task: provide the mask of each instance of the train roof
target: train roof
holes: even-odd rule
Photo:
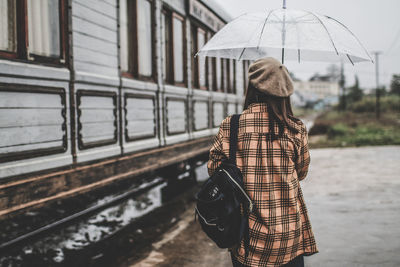
[[[233,16],[230,14],[223,8],[214,0],[201,0],[202,3],[207,6],[218,16],[227,23],[233,20]]]

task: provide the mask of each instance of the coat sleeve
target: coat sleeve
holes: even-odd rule
[[[209,153],[209,160],[207,166],[210,177],[219,166],[224,158],[226,157],[224,153],[223,152],[223,148],[222,143],[223,135],[222,124],[221,126],[218,133],[214,138],[214,140]]]
[[[302,130],[300,148],[299,146],[298,153],[296,163],[296,169],[298,176],[298,180],[303,180],[306,176],[307,175],[310,162],[310,157],[308,145],[308,134],[306,129],[305,126]]]

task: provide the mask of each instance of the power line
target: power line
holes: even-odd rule
[[[397,32],[397,34],[396,34],[394,39],[391,44],[387,50],[387,51],[384,56],[387,56],[395,46],[395,45],[400,37],[400,27],[399,30]]]

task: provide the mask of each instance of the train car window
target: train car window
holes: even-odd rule
[[[228,92],[234,94],[236,93],[235,78],[235,63],[233,59],[232,59],[230,60],[229,61],[229,88]]]
[[[152,27],[151,4],[148,0],[137,0],[137,24],[138,58],[138,69],[139,75],[148,76],[152,76]]]
[[[16,35],[16,6],[15,1],[5,0],[0,0],[0,50],[11,52],[16,52],[16,46],[17,42]]]
[[[29,51],[30,54],[40,55],[41,56],[56,57],[60,55],[60,36],[59,5],[58,1],[46,0],[39,1],[29,0],[27,1],[28,21]]]
[[[161,38],[163,66],[163,78],[167,83],[181,86],[185,86],[185,27],[184,18],[171,10],[165,7],[162,11],[161,20]]]
[[[198,89],[207,90],[212,88],[212,90],[216,90],[214,81],[214,77],[208,78],[209,74],[211,74],[211,69],[214,69],[214,65],[211,60],[211,59],[203,57],[198,57],[194,58],[199,49],[205,44],[207,40],[208,32],[203,28],[194,23],[192,27],[192,34],[191,38],[192,48],[192,57],[193,55],[192,64],[192,70],[193,86]]]
[[[250,63],[248,60],[244,60],[243,63],[243,75],[244,87],[245,89],[243,93],[245,94],[247,89],[248,83],[248,71]]]
[[[222,70],[222,76],[223,82],[222,87],[225,89],[222,91],[226,92],[229,92],[229,82],[230,84],[229,77],[229,59],[223,59]]]
[[[192,85],[194,88],[198,88],[199,87],[198,82],[198,66],[197,61],[198,63],[198,57],[195,57],[195,56],[197,52],[197,26],[196,28],[193,24],[191,27],[191,38],[190,42],[191,46],[191,66],[192,72],[191,70],[192,78]]]
[[[208,85],[209,90],[215,90],[215,78],[214,80],[215,73],[214,62],[214,58],[208,57],[206,58],[207,66],[207,74],[208,82],[207,87]],[[211,39],[212,36],[210,32],[208,32],[207,36],[207,40]]]
[[[161,16],[161,36],[162,54],[162,58],[163,62],[162,66],[163,68],[162,75],[164,80],[166,81],[170,81],[170,75],[166,72],[170,72],[168,67],[171,63],[169,58],[170,44],[170,39],[169,41],[170,35],[170,27],[169,18],[167,13],[164,9]]]
[[[129,56],[128,58],[129,51],[128,46],[129,48],[129,43],[128,28],[129,30],[128,21],[128,11],[127,2],[125,1],[120,1],[119,11],[120,13],[120,60],[121,70],[124,71],[129,71]]]
[[[6,0],[0,0],[0,57],[11,58],[16,58],[31,61],[36,61],[48,63],[65,63],[66,55],[65,56],[66,38],[66,9],[65,0],[44,0],[40,1],[28,0],[24,1]]]
[[[223,91],[222,84],[222,60],[224,59],[217,58],[216,61],[216,91]]]
[[[138,0],[134,1],[126,0],[121,0],[119,5],[120,19],[120,66],[124,76],[132,78],[137,78],[147,80],[154,80],[153,75],[154,66],[153,61],[154,56],[153,51],[153,2],[150,0]]]
[[[207,90],[207,71],[206,58],[204,57],[199,57],[198,60],[199,80],[199,86],[202,90],[203,89]],[[200,29],[198,29],[198,36],[197,41],[198,49],[196,50],[200,50],[203,45],[205,44],[206,40],[206,33],[204,30]]]
[[[175,14],[174,13],[173,20],[173,49],[174,67],[173,65],[174,73],[174,80],[176,84],[183,84],[184,82],[184,27],[184,23],[183,18]]]
[[[210,58],[210,66],[211,74],[210,72],[211,78],[211,87],[213,91],[217,91],[218,90],[217,85],[217,79],[216,63],[217,59],[215,58]]]

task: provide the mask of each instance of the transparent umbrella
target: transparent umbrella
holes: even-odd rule
[[[264,57],[273,57],[281,59],[283,64],[285,60],[310,61],[324,61],[329,62],[336,61],[349,62],[353,64],[358,62],[367,61],[373,62],[367,51],[355,35],[344,25],[338,21],[328,16],[317,14],[309,11],[290,9],[286,9],[285,2],[282,8],[264,12],[243,14],[227,24],[206,43],[196,55],[226,58],[230,58],[238,60],[253,60]]]

